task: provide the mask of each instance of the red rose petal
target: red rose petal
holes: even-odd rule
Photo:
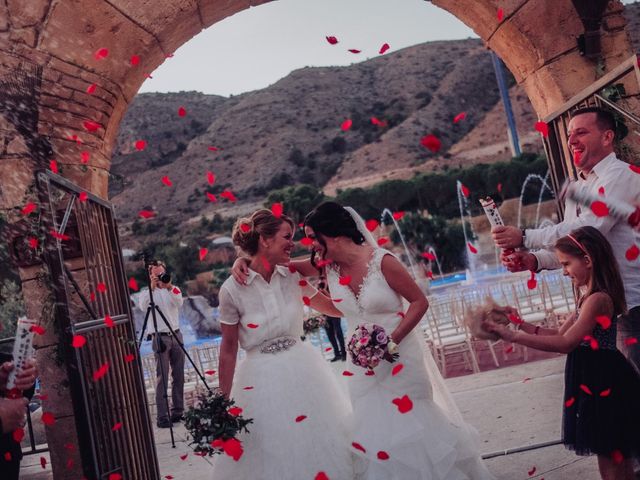
[[[611,457],[615,464],[620,464],[624,461],[624,457],[622,453],[618,450],[614,450],[612,453]]]
[[[213,203],[213,202],[217,202],[217,199],[215,195],[209,192],[206,192],[206,195],[209,201]]]
[[[565,403],[565,407],[571,407],[575,402],[575,397],[570,397]]]
[[[115,324],[113,320],[110,316],[111,315],[106,314],[104,318],[104,322],[105,324],[108,328],[112,328],[115,327]]]
[[[326,39],[329,44],[334,45],[338,43],[338,41],[336,37],[334,36],[326,36]]]
[[[638,173],[640,174],[640,166],[633,165],[629,165],[629,167],[633,172]]]
[[[298,423],[299,423],[305,420],[308,417],[305,415],[300,415],[296,417],[295,422]]]
[[[420,144],[434,153],[436,153],[440,150],[442,145],[440,140],[436,136],[432,134],[428,134],[421,138]]]
[[[130,62],[131,66],[136,66],[138,65],[140,61],[140,57],[137,55],[132,55],[130,59]]]
[[[130,277],[128,282],[128,286],[131,290],[136,291],[138,291],[139,287],[135,278],[131,277]]]
[[[81,152],[81,163],[85,164],[89,164],[88,163],[90,159],[90,153],[86,151],[82,151],[84,152]]]
[[[126,363],[130,363],[131,362],[135,359],[135,355],[131,353],[130,353],[126,355],[125,355],[124,359]]]
[[[239,407],[235,406],[228,409],[228,413],[231,415],[236,417],[242,414],[243,409]]]
[[[187,459],[188,455],[189,454],[183,454],[185,455],[181,455],[180,458],[183,461]]]
[[[166,175],[162,177],[161,182],[165,185],[169,187],[173,186],[173,184],[168,176],[166,176]]]
[[[591,205],[590,207],[592,212],[598,217],[602,217],[607,216],[609,215],[609,211],[608,207],[604,202],[600,201],[594,201]]]
[[[453,122],[455,125],[466,118],[466,112],[461,112],[454,117]]]
[[[310,298],[307,296],[303,296],[302,299],[303,303],[308,306],[310,305]]]
[[[208,149],[210,151],[217,151],[220,149],[214,146],[209,146]]]
[[[477,249],[473,244],[469,243],[467,245],[470,252],[477,255],[478,251]]]
[[[207,177],[207,182],[211,185],[213,185],[215,182],[215,175],[213,172],[209,171],[208,171],[206,175]]]
[[[157,214],[155,212],[148,210],[142,210],[139,212],[139,216],[145,219],[148,219],[153,217]]]
[[[395,365],[392,370],[392,376],[394,376],[398,374],[404,367],[405,366],[401,363],[400,363],[396,365]]]
[[[405,213],[404,211],[397,211],[399,212],[394,212],[393,211],[392,216],[396,221],[399,220],[404,217]]]
[[[77,348],[82,348],[86,343],[86,339],[83,335],[77,334],[73,336],[72,341],[72,347]]]
[[[599,395],[601,397],[608,397],[611,393],[611,388],[609,388],[607,389],[602,391]]]
[[[341,128],[342,131],[347,131],[352,127],[352,123],[353,123],[351,119],[346,119],[348,120],[343,121],[340,128]]]
[[[238,200],[237,199],[234,194],[230,191],[228,190],[226,190],[219,194],[219,196],[228,200],[232,202],[236,202]]]
[[[217,370],[206,370],[204,373],[211,376],[215,375],[216,371]]]
[[[389,241],[390,240],[386,237],[380,237],[377,241],[378,246],[382,246],[388,243]]]
[[[106,284],[102,282],[99,282],[96,288],[99,293],[105,293],[107,289]]]
[[[410,398],[406,395],[402,397],[393,399],[391,402],[397,406],[399,412],[403,414],[408,412],[412,410],[413,406],[413,403]]]
[[[65,241],[65,240],[69,240],[70,238],[68,235],[59,233],[57,231],[53,230],[52,230],[49,232],[52,237],[58,240]]]
[[[502,183],[498,183],[496,188],[497,188],[498,193],[501,193],[502,191]]]
[[[357,49],[350,49],[348,50],[350,53],[357,54],[361,53],[361,50]]]
[[[600,186],[602,187],[599,187],[598,191],[598,195],[603,196],[604,198],[605,194],[605,190],[604,187]]]
[[[178,116],[183,117],[185,117],[187,113],[186,109],[182,106],[180,106],[178,110]]]
[[[102,365],[95,371],[93,373],[93,381],[95,382],[99,380],[106,375],[109,369],[109,363],[107,362]]]
[[[252,386],[246,386],[248,387],[244,387],[243,390],[251,390],[255,388]]]
[[[365,221],[365,225],[368,231],[371,232],[372,232],[378,228],[379,224],[378,220],[372,219]]]
[[[78,198],[80,202],[84,202],[87,201],[88,197],[88,193],[84,191],[83,191],[79,194]]]
[[[21,214],[25,216],[30,214],[31,213],[37,208],[35,203],[31,202],[22,207]]]
[[[426,272],[427,277],[432,280],[434,279],[433,272],[430,270]]]
[[[351,376],[355,375],[351,372],[346,370],[342,372],[342,375],[345,376]]]
[[[529,280],[527,281],[527,285],[528,289],[532,290],[536,289],[537,285],[537,281],[535,276],[535,272],[531,271],[531,275]]]
[[[94,53],[94,58],[98,60],[101,60],[106,58],[109,54],[109,50],[106,48],[101,48]]]
[[[58,174],[59,172],[58,166],[56,160],[50,160],[49,165],[50,169],[53,173]]]
[[[582,391],[589,395],[592,395],[592,393],[588,386],[581,384],[579,387]]]
[[[89,85],[86,90],[87,95],[88,94],[94,94],[97,88],[97,84],[94,83],[94,84]]]
[[[308,282],[306,280],[302,279],[298,282],[299,286],[304,287],[308,285]]]
[[[429,252],[424,252],[420,255],[424,258],[430,261],[434,261],[436,258],[434,254]]]
[[[384,43],[381,47],[379,51],[379,54],[383,54],[387,51],[388,51],[390,47],[388,43]]]
[[[300,243],[304,246],[309,246],[313,244],[313,240],[311,238],[307,237],[303,237],[300,241]]]
[[[111,473],[109,476],[109,480],[122,480],[122,475],[118,473]]]
[[[315,476],[314,480],[330,480],[326,473],[321,471]]]
[[[9,452],[5,452],[4,454],[4,458],[6,462],[11,462],[12,458],[11,453]]]
[[[339,279],[339,284],[342,285],[348,285],[351,283],[352,279],[352,277],[347,275],[348,276],[341,276]]]
[[[45,329],[42,326],[38,325],[32,325],[29,330],[34,333],[38,335],[42,335],[45,333]]]
[[[374,376],[375,374],[376,373],[372,370],[368,370],[365,372],[365,376]]]
[[[144,140],[137,140],[134,145],[135,145],[136,150],[141,151],[142,151],[146,148],[147,144],[148,143]]]
[[[549,128],[547,124],[545,122],[539,121],[535,123],[534,129],[537,131],[542,134],[543,137],[548,137]]]
[[[360,444],[356,442],[352,442],[352,444],[351,444],[354,449],[361,451],[361,452],[366,453],[366,449]]]
[[[461,192],[465,198],[469,198],[470,192],[469,188],[465,186],[465,185],[461,183],[460,186]]]
[[[282,216],[283,212],[283,207],[282,203],[274,203],[271,207],[271,211],[275,217],[279,218]]]
[[[377,454],[377,458],[381,460],[387,460],[390,458],[388,453],[384,451],[378,451]]]
[[[259,325],[258,324],[250,323],[248,324],[247,325],[248,328],[255,329],[259,327]]]
[[[52,426],[55,422],[55,416],[50,412],[43,412],[41,418],[42,423],[47,426]]]
[[[596,321],[601,327],[602,328],[606,330],[606,329],[610,328],[611,324],[612,323],[610,318],[609,317],[604,315],[601,315],[596,317]]]
[[[530,476],[534,475],[536,471],[536,467],[534,465],[531,470],[528,471],[528,475]]]
[[[199,260],[202,261],[204,260],[207,255],[208,251],[208,249],[206,248],[200,248],[199,251]]]
[[[504,17],[504,12],[503,8],[498,8],[497,13],[497,18],[499,22],[503,22],[502,21]]]
[[[112,428],[112,431],[117,431],[121,429],[123,424],[120,422],[118,422],[114,424]]]
[[[628,261],[633,261],[637,259],[640,254],[640,247],[639,249],[637,245],[633,245],[625,252],[625,256]]]
[[[47,461],[45,457],[41,456],[40,458],[40,462],[42,469],[46,469]]]
[[[17,443],[21,443],[25,435],[24,429],[22,428],[17,428],[17,429],[13,431],[12,436],[13,440]]]
[[[638,343],[638,342],[637,338],[633,337],[623,340],[626,346],[630,346]]]
[[[93,121],[84,121],[83,123],[83,127],[89,132],[95,132],[102,126],[98,123]]]

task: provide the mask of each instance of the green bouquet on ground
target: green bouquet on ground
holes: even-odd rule
[[[190,444],[195,446],[193,451],[203,456],[209,456],[224,453],[232,457],[235,461],[239,460],[243,453],[242,442],[235,437],[243,431],[249,433],[247,426],[254,420],[242,417],[242,408],[235,406],[234,400],[225,397],[219,392],[206,392],[199,396],[193,407],[189,408],[184,415],[184,424],[193,440]]]

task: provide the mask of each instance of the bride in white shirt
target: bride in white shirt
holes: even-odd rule
[[[220,387],[224,395],[232,397],[243,411],[243,416],[254,420],[249,433],[239,435],[245,452],[237,462],[224,454],[214,459],[214,479],[277,479],[281,480],[318,479],[350,480],[354,477],[349,441],[350,404],[340,391],[335,378],[318,352],[300,340],[303,330],[303,296],[310,306],[341,316],[329,300],[304,282],[299,275],[278,264],[287,263],[293,246],[294,222],[284,215],[277,217],[268,209],[257,210],[250,218],[239,219],[233,230],[233,242],[250,256],[249,275],[245,286],[240,286],[230,277],[220,288],[220,320],[222,327],[222,339],[219,364]],[[238,344],[247,352],[246,358],[236,367]]]

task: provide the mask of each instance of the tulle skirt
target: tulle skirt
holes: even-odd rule
[[[625,458],[640,455],[640,378],[625,357],[617,350],[593,350],[589,347],[580,346],[568,354],[565,369],[565,392],[563,416],[563,441],[566,447],[581,455],[597,454],[610,456],[617,449]]]
[[[303,479],[314,480],[321,471],[331,480],[350,480],[354,479],[353,458],[350,452],[351,424],[351,410],[349,402],[340,390],[335,377],[318,351],[306,343],[299,341],[288,350],[273,354],[263,354],[252,350],[236,369],[231,396],[243,410],[242,416],[255,419],[249,427],[250,433],[241,435],[244,453],[238,462],[225,455],[214,457],[213,480],[299,480]]]
[[[358,457],[356,469],[362,479],[369,480],[485,480],[494,478],[481,460],[477,432],[470,426],[448,411],[444,411],[433,399],[433,391],[426,364],[428,354],[421,345],[419,336],[412,333],[405,338],[400,345],[398,362],[394,363],[382,362],[375,370],[373,375],[366,375],[365,370],[350,363],[349,370],[355,374],[348,379],[354,417],[354,440],[353,451]]]

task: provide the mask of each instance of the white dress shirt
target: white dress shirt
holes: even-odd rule
[[[618,264],[624,286],[628,309],[640,305],[640,259],[627,260],[625,254],[630,247],[639,244],[640,235],[625,222],[609,216],[597,217],[588,206],[581,206],[568,197],[565,201],[565,219],[558,224],[543,228],[526,230],[524,246],[529,249],[543,249],[533,253],[538,260],[538,269],[554,269],[562,268],[553,250],[553,246],[558,239],[583,226],[592,226],[598,229],[609,241]],[[595,165],[588,175],[577,180],[578,184],[585,185],[589,192],[595,195],[601,195],[601,188],[604,192],[603,201],[614,199],[633,205],[640,205],[640,175],[632,171],[628,163],[617,160],[615,153],[611,153]]]
[[[183,303],[182,293],[178,287],[172,287],[171,291],[164,288],[157,288],[153,290],[153,296],[155,304],[159,307],[174,331],[179,329],[179,310]],[[150,303],[149,290],[146,288],[140,292],[138,299],[139,308],[145,313]],[[156,311],[157,327],[157,332],[169,332],[168,328],[160,315]],[[148,333],[153,333],[153,318],[150,312],[147,328]]]

